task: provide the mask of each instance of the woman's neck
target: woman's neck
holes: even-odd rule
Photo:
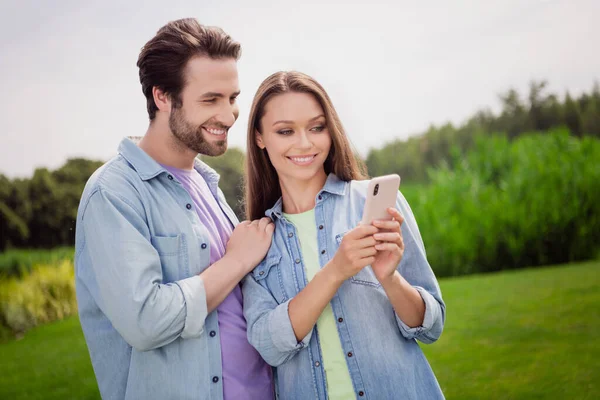
[[[320,170],[322,171],[310,179],[306,180],[301,180],[290,178],[280,176],[279,180],[282,193],[283,211],[289,214],[296,214],[308,211],[315,207],[315,198],[326,182],[327,176],[324,170]]]

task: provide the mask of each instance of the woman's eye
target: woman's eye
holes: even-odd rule
[[[294,132],[290,129],[284,129],[280,130],[276,133],[283,135],[289,135],[293,133]]]
[[[316,132],[322,132],[325,128],[325,126],[321,125],[319,126],[317,126],[311,129],[312,130]]]

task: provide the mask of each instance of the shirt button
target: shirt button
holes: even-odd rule
[[[186,203],[186,207],[189,211],[192,207],[192,205],[188,203],[187,205]]]
[[[201,246],[202,249],[206,249],[207,248],[207,244],[206,243],[202,243]]]
[[[216,383],[219,381],[219,377],[215,376],[212,378],[212,380],[215,384]]]
[[[319,367],[320,366],[320,362],[318,361],[316,361],[314,365],[316,366],[314,367]]]
[[[260,271],[259,274],[261,276],[262,276],[266,273],[264,271]]]
[[[322,195],[318,195],[318,199],[321,200],[322,200]]]
[[[325,227],[323,225],[319,225],[319,230],[321,230]]]
[[[301,263],[300,262],[300,259],[296,259],[295,262],[297,264]]]
[[[215,337],[216,336],[216,332],[214,331],[212,331],[208,334],[212,337]]]
[[[363,391],[359,391],[359,393],[358,393],[360,397],[363,397],[364,396],[364,392]]]
[[[168,177],[169,180],[173,180],[173,176],[169,174]]]
[[[288,232],[288,237],[291,238],[295,235],[291,232],[289,234]]]
[[[338,322],[341,323],[343,322],[343,318],[341,316],[339,319],[338,317]]]
[[[347,356],[348,354],[348,357],[352,357],[353,355],[353,353],[352,352],[348,352]]]
[[[322,250],[321,253],[323,255],[327,252],[324,250]]]

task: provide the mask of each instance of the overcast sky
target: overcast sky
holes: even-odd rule
[[[169,20],[193,16],[208,25],[220,26],[242,44],[243,54],[239,64],[241,90],[239,119],[230,132],[230,145],[244,148],[246,123],[251,100],[260,82],[274,71],[294,69],[307,73],[320,81],[330,95],[355,146],[365,156],[370,148],[424,131],[430,124],[459,123],[482,107],[498,108],[498,94],[513,86],[525,93],[531,79],[547,79],[551,90],[562,95],[567,90],[575,94],[590,90],[595,80],[600,80],[600,0],[500,0],[352,2],[346,1],[165,1],[0,1],[0,120],[3,126],[0,144],[0,172],[10,177],[31,175],[36,167],[57,168],[72,156],[106,160],[114,155],[123,136],[144,134],[148,119],[135,65],[140,48]]]

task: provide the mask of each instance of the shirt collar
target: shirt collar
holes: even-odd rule
[[[118,153],[129,162],[136,171],[142,180],[149,180],[163,173],[168,172],[157,162],[138,146],[130,138],[124,138],[121,142],[118,149]],[[205,180],[211,189],[216,192],[220,176],[215,170],[202,161],[197,158],[194,161],[194,168]]]
[[[341,196],[345,194],[348,186],[348,182],[342,180],[337,177],[334,173],[330,173],[328,176],[324,186],[319,192],[315,200],[316,204],[324,200],[327,197],[324,193]],[[282,219],[283,210],[282,212],[283,204],[281,196],[277,201],[274,206],[267,210],[264,214],[271,219],[275,216]]]

